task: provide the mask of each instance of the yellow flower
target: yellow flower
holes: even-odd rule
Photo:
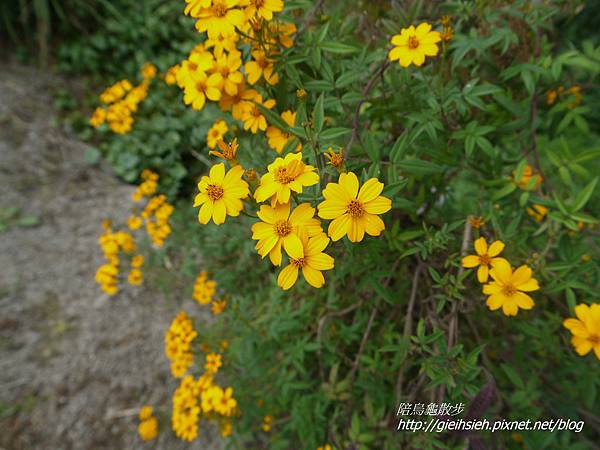
[[[291,192],[302,193],[304,186],[311,186],[319,183],[319,177],[313,166],[304,164],[301,153],[289,153],[283,158],[277,157],[275,161],[268,166],[268,172],[262,176],[260,185],[256,190],[254,196],[257,202],[262,202],[270,198],[272,199],[272,204],[279,203],[289,203]]]
[[[206,355],[205,365],[205,369],[207,373],[213,374],[217,373],[218,369],[222,366],[221,354],[210,353]]]
[[[485,223],[483,217],[475,216],[469,216],[468,220],[471,226],[476,229],[480,229]]]
[[[556,90],[551,90],[547,92],[546,97],[547,105],[552,105],[555,103],[558,94]]]
[[[224,223],[227,215],[234,217],[239,215],[243,207],[242,199],[248,198],[249,192],[249,186],[242,178],[245,170],[239,165],[232,167],[226,174],[224,164],[220,163],[212,167],[209,176],[203,176],[198,185],[199,193],[195,196],[194,207],[201,206],[198,215],[198,219],[200,223],[205,224],[209,222],[211,218],[215,224],[220,224]]]
[[[138,427],[138,432],[143,441],[147,441],[152,440],[156,438],[158,434],[158,420],[154,417],[150,417],[149,419],[141,421]]]
[[[244,130],[250,130],[253,134],[257,133],[259,129],[264,132],[267,128],[267,122],[257,105],[258,103],[268,109],[272,109],[275,105],[275,100],[270,99],[263,102],[261,94],[258,94],[254,97],[253,102],[249,101],[245,101],[243,104],[242,114],[243,126]]]
[[[243,11],[235,7],[244,2],[241,0],[213,0],[210,7],[199,9],[196,16],[198,19],[196,26],[197,30],[201,32],[207,32],[209,38],[214,39],[220,36],[227,37],[233,35],[236,27],[241,29],[246,19]]]
[[[332,446],[328,444],[323,445],[325,446],[321,446],[316,449],[318,450],[333,450]]]
[[[541,222],[547,214],[549,210],[548,209],[548,208],[542,205],[537,204],[533,204],[532,208],[527,208],[527,213],[534,218],[537,222]]]
[[[129,229],[134,230],[135,230],[139,229],[142,225],[142,219],[137,216],[133,215],[128,218],[127,224]]]
[[[243,74],[239,70],[242,62],[241,59],[241,53],[238,51],[234,51],[228,54],[222,53],[216,57],[214,65],[212,69],[213,73],[218,73],[222,76],[223,84],[223,88],[226,93],[230,95],[235,95],[238,91],[238,87],[244,80]]]
[[[263,430],[263,431],[268,433],[270,431],[272,422],[273,422],[273,418],[271,415],[267,415],[263,417],[263,423],[261,427]]]
[[[220,422],[220,428],[221,436],[223,437],[227,437],[231,435],[233,430],[233,429],[232,425],[230,421]]]
[[[199,71],[190,73],[189,78],[186,83],[184,89],[184,103],[187,105],[191,105],[194,110],[202,110],[205,104],[207,98],[213,101],[218,101],[221,97],[221,92],[219,88],[222,82],[222,78],[219,73],[215,73],[209,76],[204,72]]]
[[[132,285],[136,286],[141,284],[143,280],[143,273],[138,269],[132,269],[129,274],[128,277],[128,282]]]
[[[277,73],[274,73],[274,60],[267,57],[264,51],[260,50],[255,50],[251,52],[253,60],[247,62],[244,67],[246,72],[248,81],[250,84],[254,84],[262,77],[271,85],[276,85],[279,81],[279,77]]]
[[[178,63],[177,65],[170,67],[167,71],[164,77],[164,80],[167,85],[173,85],[177,83],[177,74],[181,67]]]
[[[344,171],[344,154],[343,149],[339,149],[339,152],[335,152],[330,146],[324,154],[327,158],[329,160],[327,164],[329,164],[335,168],[340,171]]]
[[[213,280],[208,280],[208,274],[204,271],[202,271],[195,280],[193,293],[193,297],[199,304],[204,305],[210,303],[212,299],[216,292],[217,283]]]
[[[263,259],[268,254],[271,261],[275,266],[280,266],[282,258],[282,246],[291,258],[300,259],[304,256],[301,235],[314,236],[323,232],[318,219],[314,218],[315,209],[308,203],[299,204],[290,214],[290,203],[284,204],[278,204],[274,207],[263,204],[258,212],[258,216],[262,221],[252,225],[252,239],[258,241],[255,248]]]
[[[211,310],[214,315],[218,315],[222,313],[225,310],[226,306],[226,301],[224,300],[216,300],[212,302],[211,306]]]
[[[438,54],[439,50],[437,44],[442,38],[439,32],[431,31],[431,25],[427,23],[422,23],[416,28],[412,25],[408,28],[402,29],[401,34],[392,36],[391,42],[394,47],[389,54],[389,58],[392,62],[398,60],[401,67],[407,67],[411,64],[418,66],[424,65],[426,56],[434,56]]]
[[[187,60],[182,61],[181,66],[175,75],[178,86],[183,89],[190,82],[194,82],[191,78],[192,74],[199,72],[206,72],[212,69],[214,65],[214,58],[211,52],[205,50],[201,43],[200,45],[199,43],[197,51],[196,49],[191,52]]]
[[[333,241],[338,241],[346,234],[351,242],[360,242],[364,237],[365,232],[372,236],[379,236],[386,226],[378,215],[388,212],[392,206],[391,200],[381,195],[384,185],[375,178],[368,179],[359,190],[359,180],[353,172],[340,174],[338,183],[328,183],[323,192],[324,201],[319,204],[319,217],[326,219],[333,219],[328,228],[328,234]]]
[[[519,187],[524,190],[528,188],[531,179],[535,177],[535,183],[533,183],[533,187],[539,187],[543,180],[540,174],[534,174],[533,168],[529,165],[525,165],[522,176],[518,181],[516,181]],[[516,174],[517,173],[513,173],[513,179]]]
[[[216,55],[224,51],[231,52],[236,51],[237,43],[240,37],[236,34],[225,37],[220,35],[212,39],[207,39],[204,43],[205,48],[213,48]]]
[[[250,18],[256,15],[256,16],[261,17],[268,21],[272,20],[273,16],[273,13],[283,11],[284,4],[282,0],[249,0],[249,5],[245,8],[246,17]]]
[[[235,410],[237,406],[237,402],[233,396],[233,389],[230,387],[228,387],[224,390],[222,390],[222,395],[220,395],[216,401],[213,401],[214,410],[218,413],[223,416],[231,416]]]
[[[141,74],[144,79],[147,80],[154,78],[156,76],[157,70],[156,66],[151,63],[146,63],[142,66],[141,70]]]
[[[194,330],[192,321],[185,312],[181,311],[172,322],[165,336],[165,353],[167,357],[171,362],[171,372],[174,377],[179,378],[183,376],[187,370],[193,363],[193,355],[191,351],[191,344],[197,336],[197,332]]]
[[[301,236],[303,247],[303,257],[298,259],[290,258],[290,264],[283,269],[280,273],[277,280],[278,284],[282,289],[287,290],[291,288],[297,281],[299,269],[301,269],[305,280],[312,286],[316,288],[321,288],[325,282],[322,271],[329,270],[334,268],[334,259],[323,252],[330,240],[323,232],[318,235],[310,238],[305,235]]]
[[[534,300],[524,292],[534,291],[539,289],[538,281],[532,277],[532,271],[527,265],[523,265],[513,271],[508,261],[502,259],[495,263],[490,271],[490,275],[495,280],[483,286],[483,293],[489,296],[486,302],[490,310],[496,310],[502,308],[503,313],[507,316],[516,316],[519,308],[527,310],[532,309],[534,305]]]
[[[213,125],[208,131],[207,136],[207,145],[210,149],[214,149],[219,141],[222,141],[223,136],[227,133],[228,129],[227,123],[223,120],[217,120]]]
[[[575,313],[578,318],[571,318],[564,320],[563,325],[571,332],[572,336],[571,342],[576,351],[579,355],[584,356],[592,350],[600,361],[600,304],[595,303],[591,305],[580,304],[575,307]]]
[[[134,268],[139,268],[143,266],[144,262],[144,256],[142,255],[136,255],[132,258],[131,262],[131,266]]]
[[[274,149],[277,153],[281,153],[287,144],[291,137],[290,133],[285,132],[274,126],[269,126],[266,131],[269,146]],[[285,111],[281,114],[281,117],[288,126],[293,127],[295,123],[296,117],[296,113],[289,110]],[[301,151],[302,145],[299,143],[296,147],[296,151]]]
[[[139,418],[141,421],[149,419],[152,416],[153,410],[152,406],[146,405],[144,405],[140,410],[139,414]]]
[[[465,256],[462,260],[462,266],[466,268],[473,268],[479,266],[477,273],[478,280],[481,284],[487,282],[490,265],[493,269],[498,262],[508,262],[503,258],[496,257],[503,251],[505,245],[503,242],[498,240],[493,242],[488,248],[485,238],[481,237],[474,242],[474,247],[477,255],[471,255]]]
[[[243,120],[245,108],[248,108],[248,103],[250,103],[260,95],[255,89],[247,89],[244,81],[238,86],[238,92],[234,95],[230,95],[224,92],[218,105],[223,112],[231,111],[232,116],[239,121]]]
[[[93,114],[89,120],[90,125],[95,128],[99,127],[105,122],[106,118],[106,111],[103,107],[99,107],[97,108],[96,108]]]
[[[209,154],[222,158],[230,162],[235,162],[237,151],[239,146],[237,142],[237,138],[235,138],[231,143],[227,144],[222,140],[218,140],[217,144],[221,151],[222,152],[210,150]]]

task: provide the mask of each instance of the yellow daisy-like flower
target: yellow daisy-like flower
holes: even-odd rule
[[[307,203],[300,204],[290,213],[291,207],[289,202],[272,207],[267,205],[261,205],[258,215],[262,222],[255,223],[252,227],[252,239],[257,240],[256,249],[263,258],[268,254],[272,263],[276,266],[281,265],[282,255],[282,246],[290,258],[299,259],[303,257],[303,247],[300,235],[314,236],[323,232],[318,219],[314,218],[315,209]]]
[[[346,234],[351,242],[360,242],[364,237],[365,232],[372,236],[379,236],[386,226],[378,215],[388,212],[392,206],[391,200],[381,195],[384,185],[375,178],[368,179],[359,190],[359,180],[353,172],[340,174],[338,183],[328,183],[323,192],[324,201],[318,205],[320,218],[332,220],[328,229],[328,234],[333,241],[338,241]]]
[[[276,85],[279,81],[279,77],[277,73],[274,73],[274,60],[267,57],[264,51],[260,50],[255,50],[251,52],[253,60],[247,62],[244,67],[247,74],[247,79],[250,84],[254,84],[262,77],[271,85]]]
[[[322,252],[327,246],[330,240],[323,232],[318,235],[310,238],[306,236],[302,236],[303,252],[303,257],[298,259],[290,258],[290,264],[283,269],[280,273],[277,281],[279,286],[284,290],[290,289],[297,281],[299,269],[301,269],[305,280],[312,286],[316,288],[321,288],[325,283],[324,277],[321,271],[334,269],[334,258]]]
[[[147,441],[153,440],[157,437],[158,433],[158,422],[155,417],[151,417],[143,421],[142,420],[138,426],[138,432],[142,440]]]
[[[582,356],[586,355],[593,350],[598,360],[600,360],[600,304],[591,304],[593,305],[580,304],[575,307],[575,313],[577,318],[570,318],[563,321],[563,326],[569,330],[572,334],[571,342],[577,353]]]
[[[140,285],[143,281],[143,274],[141,270],[137,269],[133,269],[129,272],[128,277],[128,282],[132,285],[136,286]]]
[[[243,126],[244,130],[249,130],[255,135],[259,130],[264,131],[267,129],[267,121],[266,119],[258,107],[257,104],[261,105],[268,109],[272,109],[276,103],[274,99],[270,99],[263,102],[261,94],[258,94],[254,97],[253,102],[247,101],[243,102],[242,116]]]
[[[186,83],[184,89],[184,103],[187,105],[191,105],[194,110],[202,110],[205,104],[207,98],[213,101],[218,101],[221,97],[220,86],[222,82],[222,78],[219,73],[215,73],[209,76],[204,72],[199,71],[190,73],[189,78]]]
[[[548,208],[542,205],[536,204],[534,204],[531,208],[527,208],[526,212],[527,210],[528,215],[532,216],[537,222],[539,222],[543,221],[549,210]]]
[[[207,145],[210,149],[214,149],[219,141],[222,141],[223,136],[227,133],[228,129],[227,123],[223,120],[217,120],[209,130],[207,134]]]
[[[196,16],[198,19],[196,26],[197,30],[201,32],[207,32],[209,38],[214,39],[220,36],[227,37],[235,34],[235,28],[242,28],[246,19],[243,11],[235,8],[244,2],[241,0],[212,0],[211,6],[207,8],[203,8],[199,9]]]
[[[496,310],[502,308],[503,313],[507,316],[516,316],[519,308],[529,310],[533,308],[534,304],[533,299],[524,292],[534,291],[539,289],[538,281],[532,277],[532,271],[527,265],[523,265],[513,271],[508,261],[501,259],[495,263],[489,273],[494,281],[483,286],[483,293],[489,296],[486,302],[490,310]]]
[[[237,162],[235,162],[237,151],[239,146],[237,142],[237,138],[234,138],[234,140],[228,144],[221,140],[217,141],[217,145],[221,151],[217,151],[211,150],[208,154],[222,158],[228,161],[233,164]]]
[[[248,198],[249,192],[249,186],[242,178],[244,171],[242,167],[238,165],[233,167],[226,173],[224,163],[219,163],[211,168],[209,176],[203,176],[198,185],[200,193],[195,196],[194,207],[201,206],[198,215],[198,219],[200,223],[205,224],[209,222],[211,218],[215,224],[220,224],[224,223],[227,215],[235,217],[239,215],[243,207],[242,199]]]
[[[246,17],[251,18],[255,15],[269,21],[273,19],[273,13],[279,12],[283,11],[284,4],[283,0],[249,0],[249,5],[245,8]]]
[[[89,120],[90,125],[95,128],[97,128],[101,126],[106,120],[106,116],[107,114],[105,109],[101,107],[97,107],[99,108],[96,108],[93,114]]]
[[[216,56],[215,63],[212,69],[215,73],[220,73],[223,80],[223,90],[230,95],[235,95],[238,91],[238,87],[244,80],[243,74],[239,70],[242,64],[241,57],[241,53],[238,51],[234,51],[226,54],[222,51],[219,55],[216,50],[215,52],[219,56]]]
[[[222,359],[220,354],[212,353],[206,354],[205,364],[205,368],[206,372],[212,374],[216,374],[222,365]]]
[[[467,255],[462,260],[462,266],[466,268],[473,268],[479,266],[477,273],[478,280],[481,284],[487,282],[489,273],[490,266],[493,268],[498,261],[507,262],[504,258],[497,257],[503,250],[505,246],[503,242],[498,240],[493,242],[489,247],[484,237],[479,237],[474,243],[474,247],[477,255]]]
[[[401,67],[407,67],[411,64],[418,66],[424,65],[426,56],[436,56],[440,50],[436,44],[443,39],[438,31],[431,31],[432,26],[427,23],[422,23],[415,28],[412,24],[409,28],[402,29],[400,34],[392,37],[391,42],[394,47],[389,54],[389,58],[392,62],[398,60]]]
[[[222,313],[225,309],[226,307],[226,300],[216,300],[212,302],[211,307],[211,311],[214,315],[218,315]]]
[[[233,389],[230,387],[225,388],[227,389],[222,390],[222,394],[213,400],[213,407],[215,411],[219,414],[223,416],[231,416],[235,410],[237,406],[237,402],[235,398],[233,398]]]
[[[234,119],[242,121],[244,116],[245,111],[248,107],[259,95],[259,94],[256,90],[247,88],[244,81],[238,86],[238,92],[234,95],[230,95],[225,92],[222,96],[219,105],[220,109],[224,112],[230,111]]]
[[[256,190],[254,196],[257,202],[262,202],[268,199],[272,199],[272,204],[279,203],[289,203],[291,192],[302,193],[304,186],[311,186],[319,183],[319,177],[313,166],[304,164],[301,153],[289,153],[283,158],[277,157],[275,161],[268,166],[268,172],[261,177],[261,184]]]
[[[266,131],[269,146],[274,149],[277,153],[281,153],[287,144],[291,137],[290,133],[285,132],[274,126],[269,126]],[[296,113],[289,110],[285,111],[281,114],[281,117],[288,126],[293,127],[295,123],[296,117]],[[299,143],[296,148],[296,151],[300,151],[302,149],[302,145]]]

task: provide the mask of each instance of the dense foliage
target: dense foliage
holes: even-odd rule
[[[157,190],[169,195],[175,206],[165,244],[148,256],[147,282],[175,296],[194,296],[200,305],[211,304],[217,320],[210,327],[195,325],[197,336],[186,332],[183,369],[173,349],[174,376],[188,375],[174,401],[174,412],[181,404],[181,391],[198,400],[199,415],[218,422],[232,448],[464,448],[466,439],[483,449],[493,441],[502,448],[594,449],[599,408],[600,313],[597,304],[600,284],[597,175],[600,171],[598,87],[600,41],[588,21],[599,6],[578,1],[418,1],[339,3],[302,0],[259,2],[192,0],[171,3],[118,1],[110,8],[120,12],[99,25],[97,33],[66,42],[58,53],[62,69],[105,77],[107,85],[126,79],[147,89],[126,126],[117,133],[108,118],[114,101],[105,102],[94,114],[95,134],[89,136],[122,178],[133,183],[148,168],[160,175]],[[582,432],[416,433],[396,432],[400,402],[466,404],[465,417],[515,419],[571,418],[587,422]],[[292,223],[304,253],[298,255],[297,242],[279,242],[279,255],[266,243],[260,223],[289,201],[292,209],[310,209],[330,239]],[[271,188],[283,166],[316,175],[280,197]],[[324,281],[304,269],[311,254],[307,249],[322,236],[329,260],[319,255]],[[231,19],[234,35],[210,16],[220,3],[241,14]],[[234,400],[225,388],[209,387],[214,375],[233,387]],[[373,195],[353,193],[354,178],[375,191]],[[157,65],[158,75],[137,74],[144,63]],[[307,281],[289,279],[294,265],[302,270]],[[348,215],[360,225],[339,224],[342,214]],[[235,401],[221,411],[209,402]],[[223,54],[230,56],[223,70],[215,68]],[[219,210],[221,197],[230,201]]]

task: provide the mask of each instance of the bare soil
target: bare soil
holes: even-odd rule
[[[112,299],[102,293],[94,281],[94,273],[103,260],[97,241],[104,217],[122,221],[128,213],[128,202],[133,188],[114,178],[108,169],[87,164],[84,159],[86,145],[55,123],[52,107],[52,91],[66,82],[54,75],[19,66],[0,66],[0,215],[10,207],[18,207],[21,217],[32,216],[40,220],[38,225],[22,226],[14,220],[0,236],[0,449],[147,449],[220,448],[217,439],[204,432],[194,445],[178,441],[170,430],[170,397],[178,382],[170,377],[169,366],[163,352],[164,333],[179,307],[146,287],[128,288]],[[142,404],[150,404],[160,411],[161,434],[155,441],[144,443],[137,434],[137,411]]]

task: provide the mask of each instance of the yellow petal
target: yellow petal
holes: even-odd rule
[[[515,293],[514,298],[518,307],[523,309],[528,310],[532,309],[534,306],[534,302],[532,298],[528,295],[524,293],[520,292],[516,292],[518,293]]]
[[[479,283],[483,283],[487,282],[489,273],[488,270],[488,266],[486,265],[480,265],[477,272],[477,276]]]
[[[512,274],[512,270],[507,260],[501,259],[497,259],[494,264],[490,274],[495,280],[499,281],[504,284],[508,283],[511,279]]]
[[[488,247],[486,241],[484,237],[479,237],[474,243],[474,247],[478,255],[482,255],[487,254]]]
[[[371,214],[365,214],[363,218],[365,226],[366,233],[372,236],[380,236],[382,232],[385,228],[385,225],[383,221],[379,216]]]
[[[207,201],[209,202],[204,203],[200,209],[198,213],[198,219],[201,224],[207,224],[212,216],[214,207],[214,203],[211,201]]]
[[[345,214],[333,220],[329,225],[328,234],[334,242],[340,240],[343,236],[347,234],[351,221],[351,217],[347,214]]]
[[[487,253],[489,257],[494,257],[501,253],[504,249],[505,245],[502,241],[496,240],[490,246]]]
[[[339,183],[353,200],[357,198],[359,187],[359,182],[357,176],[352,172],[347,173],[342,173],[339,178]]]
[[[304,257],[304,251],[303,246],[301,241],[297,235],[293,233],[283,238],[283,245],[286,252],[291,258],[296,259],[300,259]]]
[[[212,217],[215,224],[221,224],[225,222],[226,216],[226,209],[224,201],[221,199],[214,203],[214,209]]]
[[[389,211],[392,207],[392,203],[390,199],[384,196],[380,196],[368,202],[364,203],[363,207],[364,207],[365,211],[371,214],[383,214]]]
[[[302,269],[303,275],[306,281],[312,286],[316,288],[320,288],[324,285],[325,281],[323,275],[320,271],[313,268],[305,264]]]
[[[289,289],[296,283],[298,275],[298,269],[295,265],[291,264],[287,266],[279,273],[277,281],[279,286],[280,287],[285,290]]]
[[[211,182],[216,183],[222,183],[224,179],[225,173],[225,167],[223,163],[220,163],[213,166],[210,171],[210,176]]]
[[[362,202],[362,203],[366,203],[375,199],[380,195],[383,190],[384,186],[381,182],[375,178],[370,178],[372,179],[367,180],[360,189],[358,196],[358,200]]]
[[[464,257],[463,258],[461,263],[463,267],[468,268],[473,268],[478,266],[480,261],[479,257],[475,255],[468,255]]]
[[[588,338],[590,334],[586,327],[585,327],[584,323],[577,319],[571,318],[564,320],[563,325],[566,328],[574,335],[584,338]]]
[[[511,279],[512,284],[518,287],[519,285],[527,283],[531,278],[532,274],[532,270],[526,265],[522,265],[513,272]]]
[[[504,298],[502,295],[496,294],[498,295],[491,295],[486,301],[486,303],[490,310],[496,310],[500,308],[503,304],[504,302]]]
[[[305,258],[308,265],[317,270],[329,270],[334,268],[334,258],[324,253],[320,253],[318,254],[309,256]]]
[[[364,216],[360,218],[352,218],[348,230],[348,237],[351,242],[359,242],[363,240],[365,231],[365,223]]]

